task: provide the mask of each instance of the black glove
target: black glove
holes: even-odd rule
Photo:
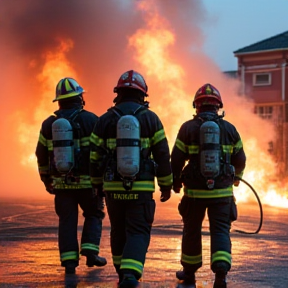
[[[161,202],[165,202],[170,199],[171,195],[171,189],[162,189],[161,192],[160,200]]]

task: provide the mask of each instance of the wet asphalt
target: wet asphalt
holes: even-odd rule
[[[100,255],[107,258],[108,264],[100,268],[96,267],[90,268],[86,267],[84,256],[80,260],[80,264],[76,270],[76,274],[65,276],[63,267],[59,265],[59,256],[57,244],[57,219],[54,210],[52,197],[51,200],[1,199],[0,204],[0,245],[1,249],[0,266],[0,287],[58,287],[83,287],[116,288],[118,279],[113,266],[109,243],[109,233],[110,229],[108,215],[104,218],[103,233],[100,248]],[[228,288],[288,288],[288,209],[263,206],[263,222],[259,234],[248,234],[236,232],[237,229],[248,233],[256,231],[259,226],[260,217],[259,208],[256,202],[251,204],[238,203],[239,218],[233,225],[231,230],[232,252],[233,261],[232,268],[227,277]],[[176,287],[178,282],[175,277],[175,272],[181,268],[180,262],[181,246],[182,222],[177,210],[177,206],[180,199],[178,195],[173,195],[169,202],[163,203],[157,201],[157,205],[150,246],[147,255],[143,275],[139,288],[162,287]],[[207,219],[204,220],[202,238],[203,246],[203,265],[196,273],[197,288],[208,288],[213,287],[214,274],[210,271],[210,244],[209,229]],[[79,240],[84,219],[79,211]]]

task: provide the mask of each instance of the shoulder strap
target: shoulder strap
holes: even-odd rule
[[[115,113],[119,118],[124,115],[131,115],[135,116],[141,114],[145,111],[146,111],[147,108],[145,106],[139,105],[136,109],[136,110],[132,112],[132,115],[131,113],[125,114],[120,108],[115,106],[109,109],[111,111]]]

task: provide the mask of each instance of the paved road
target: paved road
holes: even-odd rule
[[[84,287],[117,288],[117,279],[112,262],[109,244],[109,222],[108,217],[105,218],[100,254],[108,259],[108,264],[101,268],[86,268],[84,259],[80,259],[80,265],[75,276],[65,277],[63,268],[59,266],[59,257],[57,245],[57,219],[54,212],[52,197],[50,201],[45,201],[11,200],[0,199],[0,243],[1,247],[0,274],[0,287],[76,287],[80,288]],[[259,234],[252,235],[235,232],[235,228],[251,232],[255,231],[259,224],[259,208],[256,203],[249,204],[239,203],[239,220],[235,222],[231,234],[233,249],[233,266],[228,276],[228,288],[288,288],[288,216],[287,209],[280,209],[264,206],[264,219],[262,228]],[[182,223],[177,211],[177,205],[180,199],[175,195],[166,203],[157,202],[157,209],[151,242],[146,260],[143,278],[140,287],[146,288],[159,287],[176,287],[177,283],[175,276],[175,272],[180,269],[181,237]],[[209,288],[213,286],[213,274],[210,270],[209,263],[210,255],[209,251],[210,243],[207,219],[203,225],[203,266],[196,274],[198,288],[203,287]],[[79,226],[79,240],[83,221],[80,215]]]

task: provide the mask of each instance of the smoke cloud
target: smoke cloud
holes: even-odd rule
[[[56,103],[52,104],[52,100],[55,96],[55,86],[62,77],[74,77],[87,92],[85,96],[86,104],[85,108],[101,115],[110,107],[115,96],[113,89],[122,73],[128,70],[133,69],[141,73],[145,78],[149,88],[148,92],[151,109],[157,113],[164,125],[171,147],[181,124],[193,116],[192,102],[195,91],[205,83],[211,83],[221,91],[228,120],[235,124],[244,140],[253,138],[257,139],[257,148],[265,150],[269,139],[262,140],[261,128],[264,122],[253,114],[252,105],[244,96],[237,96],[240,86],[236,80],[227,79],[212,60],[201,51],[205,40],[200,26],[208,20],[206,12],[200,1],[170,0],[147,1],[119,0],[102,1],[86,0],[82,1],[74,0],[36,0],[16,1],[0,0],[1,9],[0,14],[0,59],[2,64],[1,89],[1,142],[0,157],[2,165],[0,175],[1,181],[0,196],[23,197],[48,197],[38,175],[34,154],[42,121],[57,109]],[[273,139],[274,133],[271,127],[265,123],[269,137]],[[70,75],[60,73],[68,70]]]

